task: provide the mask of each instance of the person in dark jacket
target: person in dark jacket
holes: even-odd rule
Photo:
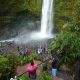
[[[76,64],[74,72],[74,80],[80,80],[80,62]]]
[[[55,58],[52,63],[52,72],[53,80],[56,80],[57,68],[57,60]]]

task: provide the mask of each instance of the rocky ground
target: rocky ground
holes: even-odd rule
[[[13,53],[17,52],[17,45],[13,43],[9,42],[4,42],[6,43],[1,43],[0,48],[0,55],[2,55],[8,53]]]

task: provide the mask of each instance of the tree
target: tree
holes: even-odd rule
[[[75,64],[76,62],[80,61],[80,23],[75,21],[70,22],[66,23],[63,27],[63,31],[60,32],[60,34],[58,34],[58,36],[52,41],[51,45],[52,49],[55,49],[58,55],[60,55],[64,63],[67,63],[71,65],[71,66]]]
[[[9,60],[8,59],[4,57],[0,57],[0,80],[4,80],[8,77],[6,76],[9,76],[10,72]]]

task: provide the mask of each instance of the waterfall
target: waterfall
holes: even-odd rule
[[[51,34],[53,27],[53,0],[43,0],[42,11],[41,25],[41,33],[46,34],[44,35]]]
[[[34,40],[46,39],[50,39],[55,37],[55,34],[52,35],[51,32],[52,34],[52,30],[54,26],[53,25],[53,11],[54,13],[53,2],[55,0],[43,0],[42,10],[41,23],[41,27],[40,31],[36,32],[28,33],[29,34],[26,33],[22,35],[19,35],[14,38],[8,39],[9,40],[4,40],[0,41],[1,42],[7,42],[14,41],[16,43],[22,43],[20,44],[25,43],[26,43],[30,42]]]

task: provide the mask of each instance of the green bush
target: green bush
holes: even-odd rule
[[[42,61],[43,60],[42,57],[41,57],[37,54],[34,52],[33,51],[30,55],[26,56],[24,56],[24,57],[20,55],[20,56],[17,57],[17,64],[19,65],[23,65],[31,62],[32,59]]]
[[[68,21],[65,25],[64,23],[63,29],[64,30],[60,32],[55,39],[51,42],[51,46],[52,48],[58,56],[60,56],[62,63],[66,65],[70,70],[70,74],[73,74],[74,73],[75,63],[76,65],[79,61],[80,63],[80,23],[78,19],[78,21],[74,20],[73,20],[69,22]]]
[[[40,56],[34,52],[31,52],[33,53],[29,56],[31,57],[35,60],[43,61],[41,60],[43,60],[41,56]]]
[[[38,80],[52,80],[52,76],[48,74],[44,71],[41,75],[42,76],[37,77]],[[30,77],[24,76],[22,76],[17,79],[22,80],[33,80],[29,78]]]
[[[17,79],[21,80],[31,80],[31,79],[25,76],[23,76]]]
[[[31,55],[23,57],[24,56],[19,56],[14,54],[16,53],[9,53],[6,55],[0,56],[0,80],[4,80],[1,78],[5,78],[8,74],[8,76],[13,77],[16,75],[16,70],[17,66],[20,66],[31,62],[32,59],[37,60],[42,60],[42,58],[34,52],[32,53],[31,54]]]
[[[52,41],[51,46],[52,46],[52,49],[55,49],[58,55],[60,55],[63,60],[64,63],[68,63],[69,64],[69,63],[71,64],[71,67],[73,63],[75,63],[77,61],[80,60],[80,39],[78,37],[76,33],[73,33],[73,32],[62,32],[56,38],[54,41]],[[71,64],[72,63],[72,64]]]
[[[18,66],[17,59],[17,55],[14,54],[16,53],[8,53],[8,54],[3,57],[5,57],[9,60],[9,64],[8,65],[10,68],[9,67],[10,71],[10,76],[13,77],[15,76],[16,72],[17,64]]]
[[[0,57],[0,80],[6,79],[7,76],[9,76],[10,72],[9,60],[8,59],[4,57]]]
[[[52,80],[52,76],[48,74],[44,71],[41,75],[39,80]]]
[[[71,21],[73,22],[69,22],[63,25],[63,30],[72,32],[76,32],[76,33],[80,32],[80,22],[79,22]]]

